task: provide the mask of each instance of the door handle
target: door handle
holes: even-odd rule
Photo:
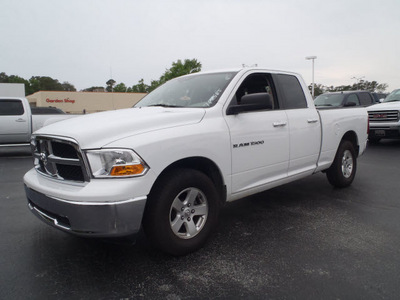
[[[308,119],[307,122],[310,123],[317,123],[318,121],[318,119]]]
[[[26,120],[21,118],[20,118],[15,121],[17,122],[26,122]]]
[[[275,127],[283,127],[287,125],[287,122],[285,121],[281,121],[283,122],[274,122],[273,125]]]

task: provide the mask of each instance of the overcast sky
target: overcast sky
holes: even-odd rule
[[[309,85],[312,80],[311,61],[304,60],[306,56],[315,55],[315,82],[327,85],[351,84],[355,82],[354,77],[370,81],[375,80],[389,85],[388,92],[400,86],[400,0],[335,0],[329,1],[309,0],[155,0],[0,0],[0,71],[10,75],[18,75],[27,79],[33,76],[49,76],[62,82],[69,81],[79,90],[93,86],[105,86],[106,81],[112,77],[118,83],[123,82],[128,86],[135,85],[142,77],[147,83],[157,78],[178,59],[195,58],[201,62],[204,70],[222,69],[257,64],[261,67],[298,72]]]

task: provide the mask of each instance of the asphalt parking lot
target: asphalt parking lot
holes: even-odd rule
[[[29,212],[23,190],[22,175],[32,167],[32,159],[25,149],[0,150],[0,299],[204,299],[208,298],[285,299],[399,299],[400,288],[400,141],[384,141],[377,145],[369,146],[364,156],[359,159],[357,175],[353,185],[346,189],[335,189],[329,185],[323,173],[226,205],[222,212],[218,228],[206,246],[198,252],[179,258],[167,256],[153,249],[144,236],[140,237],[136,245],[114,244],[74,237],[45,225]]]

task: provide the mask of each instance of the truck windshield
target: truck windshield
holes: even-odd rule
[[[387,96],[383,102],[391,102],[400,101],[400,89],[396,90],[395,90]]]
[[[216,104],[219,98],[236,73],[234,72],[222,72],[224,73],[203,74],[181,77],[169,81],[153,91],[136,104],[134,107],[147,107],[151,106],[174,107],[210,107]]]
[[[315,106],[341,106],[343,102],[344,95],[342,94],[322,94],[324,95],[319,95],[314,101]]]

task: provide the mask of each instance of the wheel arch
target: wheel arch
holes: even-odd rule
[[[157,178],[153,185],[152,189],[156,186],[161,179],[162,178],[174,170],[183,168],[197,170],[203,173],[210,178],[214,185],[218,193],[222,205],[226,202],[227,193],[226,190],[226,185],[219,167],[211,160],[207,158],[203,157],[187,157],[174,162],[167,166],[160,174]]]
[[[359,154],[359,145],[358,138],[357,134],[353,131],[349,131],[345,133],[341,140],[341,142],[345,140],[348,141],[352,143],[357,155],[358,158]]]

